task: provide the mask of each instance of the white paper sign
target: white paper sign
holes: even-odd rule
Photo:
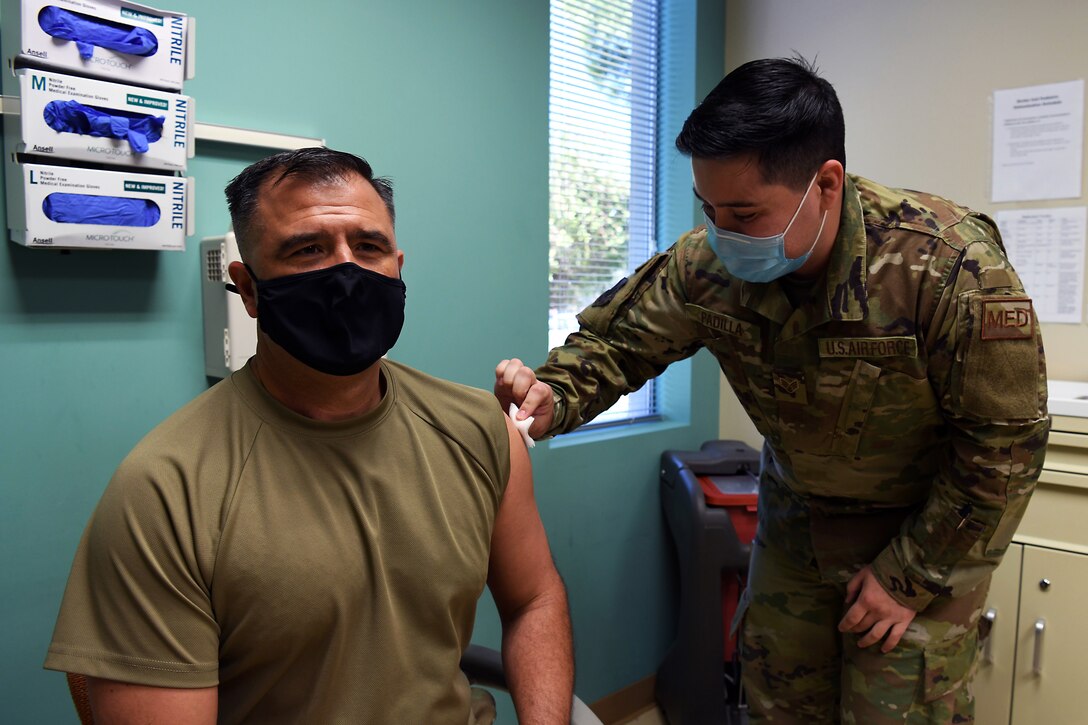
[[[1076,81],[994,91],[992,183],[992,202],[1070,198],[1081,197],[1084,105],[1084,79]]]
[[[1023,209],[998,212],[996,218],[1009,258],[1032,299],[1037,316],[1043,322],[1068,323],[1081,323],[1084,304],[1084,277],[1087,207],[1076,207],[1041,209]]]

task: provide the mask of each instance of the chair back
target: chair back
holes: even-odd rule
[[[66,673],[69,690],[79,718],[81,725],[94,725],[94,721],[90,703],[86,677],[82,674],[70,673]]]

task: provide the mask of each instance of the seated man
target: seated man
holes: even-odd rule
[[[487,582],[503,622],[503,659],[520,722],[567,722],[572,700],[572,658],[566,597],[534,502],[527,448],[488,393],[433,378],[382,357],[397,341],[404,315],[403,253],[395,244],[392,187],[358,157],[318,147],[274,155],[245,169],[226,189],[243,263],[232,263],[228,272],[259,328],[256,354],[246,366],[175,413],[138,444],[115,473],[80,543],[45,667],[86,675],[97,723],[469,723],[469,689],[458,662],[471,637],[477,600]]]

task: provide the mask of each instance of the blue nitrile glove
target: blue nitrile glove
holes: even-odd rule
[[[153,55],[157,50],[157,39],[150,31],[104,19],[73,12],[52,6],[46,6],[39,12],[38,21],[43,31],[51,36],[75,42],[81,58],[87,60],[92,57],[94,45],[130,55],[147,56]]]
[[[160,208],[150,199],[118,197],[65,193],[51,193],[43,200],[42,209],[47,218],[55,222],[117,226],[144,227],[154,226],[160,219]]]
[[[146,153],[150,144],[160,139],[165,116],[154,116],[133,112],[108,109],[84,105],[76,101],[51,101],[44,108],[43,117],[49,127],[57,131],[100,137],[127,139],[135,153]]]

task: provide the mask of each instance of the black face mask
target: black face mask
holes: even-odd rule
[[[403,325],[406,289],[402,280],[373,272],[350,262],[327,268],[261,281],[249,270],[257,287],[258,324],[270,338],[294,357],[313,369],[332,375],[344,376],[356,374],[370,367],[396,343]]]

